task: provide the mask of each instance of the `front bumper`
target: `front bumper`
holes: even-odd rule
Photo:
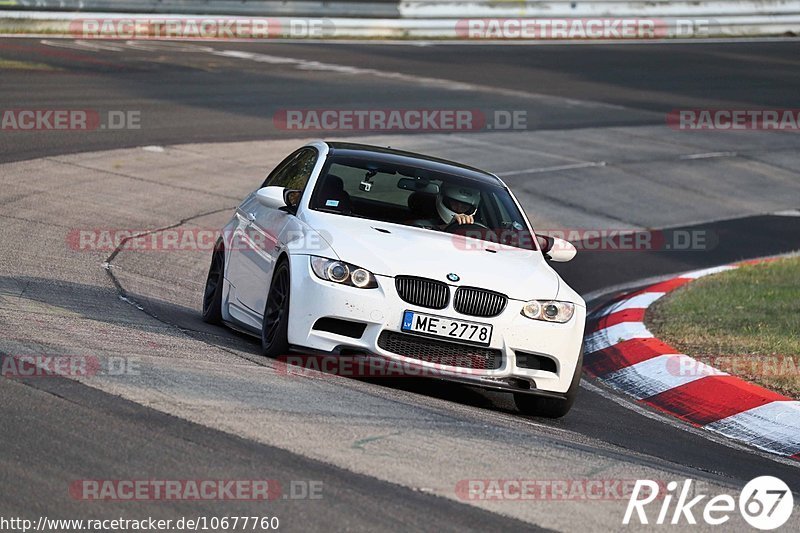
[[[579,358],[585,323],[585,307],[577,305],[572,320],[563,324],[532,320],[520,314],[524,301],[510,300],[500,316],[488,318],[465,315],[453,310],[452,299],[445,309],[437,310],[412,305],[402,300],[397,293],[393,277],[377,276],[379,287],[375,289],[359,289],[319,279],[312,271],[308,256],[291,256],[291,299],[288,338],[291,345],[321,352],[374,354],[409,365],[429,370],[429,375],[498,390],[535,393],[560,398],[569,389]],[[429,362],[384,349],[386,342],[379,342],[382,333],[391,332],[405,336],[416,342],[434,341],[457,344],[437,338],[412,335],[401,331],[402,316],[405,310],[493,325],[491,343],[486,348],[500,353],[499,367],[492,369],[474,368]],[[318,320],[326,317],[364,324],[363,331],[358,338],[313,328]],[[547,358],[554,363],[547,370],[526,368],[518,364],[532,356]],[[456,345],[469,354],[475,346]]]

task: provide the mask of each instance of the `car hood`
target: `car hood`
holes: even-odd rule
[[[447,282],[449,273],[456,274],[461,280],[450,284],[473,286],[501,292],[513,299],[522,300],[556,298],[559,286],[559,277],[544,260],[540,252],[496,245],[486,242],[431,230],[333,214],[314,212],[307,215],[306,222],[323,236],[339,259],[367,269],[377,275],[390,276],[405,275],[422,277]]]

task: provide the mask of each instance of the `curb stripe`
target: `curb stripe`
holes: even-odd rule
[[[644,309],[650,306],[653,302],[662,297],[666,293],[662,292],[648,292],[650,291],[637,294],[635,296],[626,298],[621,300],[616,304],[600,310],[593,318],[597,318],[608,315],[612,313],[628,309]]]
[[[606,315],[590,325],[589,331],[598,331],[617,324],[625,322],[643,322],[646,309],[642,308],[636,308],[619,311]]]
[[[676,277],[650,286],[642,290],[633,293],[633,295],[641,294],[647,292],[655,292],[668,293],[692,281],[692,279],[684,277]]]
[[[589,315],[585,337],[584,370],[590,375],[644,404],[694,425],[770,452],[800,460],[800,402],[728,374],[680,353],[674,348],[653,336],[644,323],[646,309],[665,294],[699,278],[764,261],[754,260],[690,272],[631,293],[617,296]]]
[[[594,376],[601,376],[660,355],[676,353],[676,349],[656,338],[645,338],[624,341],[608,349],[584,355],[584,369]]]
[[[794,401],[776,401],[723,419],[704,426],[710,430],[732,438],[746,442],[761,449],[783,455],[794,456],[800,454],[800,402]]]
[[[745,381],[735,376],[723,375],[714,375],[702,380],[691,382],[647,399],[645,403],[696,425],[705,425],[775,401],[790,400],[786,397]]]
[[[653,337],[642,322],[623,322],[593,333],[585,338],[585,351],[589,353],[609,348],[625,340],[640,338],[649,338]]]
[[[613,387],[624,391],[638,400],[658,395],[667,391],[674,390],[688,383],[705,378],[708,374],[698,373],[683,375],[675,370],[683,364],[681,360],[694,361],[689,357],[682,354],[664,354],[622,369],[604,377],[604,381]],[[705,367],[707,372],[716,372],[710,367]]]

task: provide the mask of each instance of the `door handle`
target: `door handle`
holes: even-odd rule
[[[256,215],[253,213],[247,213],[247,218],[249,222],[254,222],[256,219]]]

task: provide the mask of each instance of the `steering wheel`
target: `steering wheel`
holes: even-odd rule
[[[453,221],[445,227],[443,231],[456,234],[465,234],[471,231],[489,230],[489,228],[483,224],[477,223],[459,224],[455,221]]]

